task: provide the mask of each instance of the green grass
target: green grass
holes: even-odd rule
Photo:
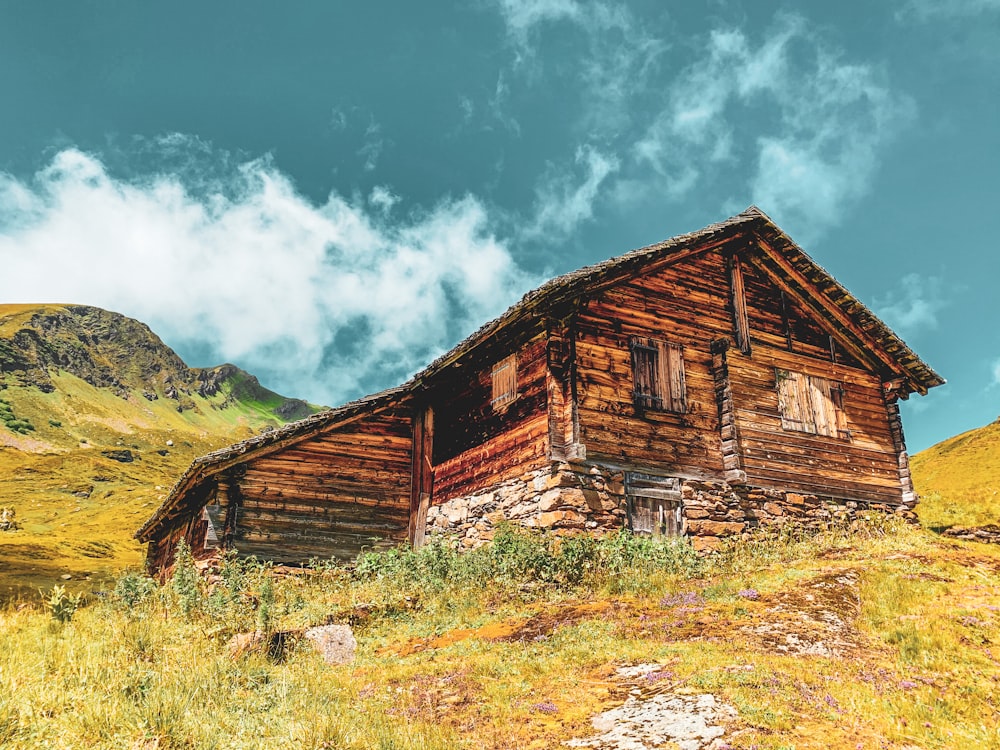
[[[646,542],[622,556],[622,538],[593,543],[588,558],[543,535],[505,532],[499,545],[459,556],[444,544],[368,557],[355,570],[319,562],[301,575],[274,577],[267,566],[228,559],[213,582],[181,575],[161,586],[132,573],[100,597],[89,596],[68,621],[60,624],[37,594],[0,611],[0,744],[5,747],[390,748],[558,748],[565,739],[592,735],[589,718],[624,701],[630,688],[612,677],[620,665],[656,663],[662,682],[632,681],[641,690],[714,694],[740,712],[727,737],[734,748],[886,747],[957,748],[997,746],[1000,720],[994,700],[1000,673],[993,637],[1000,623],[1000,549],[943,540],[921,529],[864,525],[807,538],[768,537],[741,544],[691,566],[676,549]],[[352,623],[360,646],[352,666],[327,666],[301,641],[278,660],[258,651],[233,659],[226,648],[231,634],[260,628],[266,586],[274,591],[268,618],[271,629],[296,629],[330,620]],[[804,617],[820,598],[845,644],[839,654],[788,654],[758,632],[765,626],[807,638]],[[828,581],[852,581],[835,597]]]
[[[171,486],[197,456],[252,435],[263,426],[279,423],[256,403],[246,408],[237,401],[226,404],[227,395],[221,392],[209,399],[193,396],[197,408],[177,412],[176,403],[168,399],[149,401],[137,395],[124,399],[108,390],[97,388],[70,374],[51,375],[55,390],[49,393],[7,382],[0,394],[4,404],[16,404],[16,416],[33,424],[33,431],[13,431],[3,425],[3,408],[0,404],[0,507],[14,507],[21,530],[0,533],[0,595],[51,586],[64,575],[73,576],[68,585],[74,589],[112,578],[122,570],[140,564],[144,550],[130,537],[162,501]],[[139,460],[122,464],[104,455],[103,451],[129,449]]]
[[[911,465],[915,488],[922,497],[917,511],[923,525],[937,529],[958,525],[970,526],[1000,523],[1000,420],[952,438],[923,451],[912,458]]]

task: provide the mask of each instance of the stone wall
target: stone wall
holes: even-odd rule
[[[526,474],[476,494],[453,499],[431,507],[428,512],[427,531],[428,535],[447,534],[457,537],[465,547],[474,547],[492,538],[496,526],[504,520],[530,528],[548,529],[558,533],[605,532],[628,526],[624,472],[597,466],[562,463]],[[777,526],[789,523],[817,530],[831,524],[851,521],[860,511],[872,510],[901,515],[911,522],[917,520],[910,505],[893,506],[841,500],[742,486],[732,486],[722,481],[702,481],[682,479],[681,490],[685,532],[698,550],[715,549],[724,537],[746,533],[760,526]]]

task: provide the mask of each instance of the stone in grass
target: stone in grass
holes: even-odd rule
[[[313,627],[305,631],[304,637],[311,642],[327,664],[349,664],[354,661],[357,642],[349,625],[338,624]]]

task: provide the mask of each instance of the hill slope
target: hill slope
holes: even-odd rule
[[[0,305],[0,508],[14,508],[20,530],[0,533],[0,590],[13,584],[44,585],[66,573],[76,578],[101,575],[141,561],[141,550],[130,536],[194,457],[265,429],[317,411],[302,400],[285,398],[262,387],[255,377],[230,364],[212,368],[190,368],[145,325],[122,315],[92,307],[65,305]]]
[[[973,526],[1000,523],[1000,419],[992,423],[948,439],[923,451],[912,458],[911,467],[916,490],[921,496],[918,512],[922,524],[931,528],[938,529],[954,525]]]

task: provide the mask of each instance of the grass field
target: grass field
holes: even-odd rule
[[[32,387],[9,385],[0,391],[11,420],[31,426],[19,432],[0,424],[0,508],[14,508],[20,530],[0,533],[0,596],[22,589],[33,591],[39,586],[50,586],[64,575],[72,576],[68,586],[86,588],[95,580],[111,580],[120,570],[139,564],[143,552],[131,536],[161,502],[168,490],[195,457],[253,434],[260,426],[278,424],[266,404],[244,403],[224,405],[228,393],[192,399],[197,408],[178,412],[175,403],[167,399],[148,401],[140,397],[121,398],[108,389],[96,388],[73,375],[62,373],[51,376],[56,389],[48,394]],[[114,451],[128,451],[132,460],[123,462],[108,455]]]
[[[635,696],[710,694],[735,709],[719,748],[986,748],[1000,746],[1000,651],[994,641],[1000,625],[1000,549],[944,540],[926,531],[876,522],[852,531],[838,530],[811,539],[773,538],[745,541],[707,560],[679,548],[662,548],[621,538],[558,548],[547,537],[512,534],[493,547],[459,557],[440,545],[364,559],[355,571],[320,564],[302,575],[273,577],[260,567],[230,565],[212,585],[181,576],[161,588],[129,575],[104,596],[91,598],[64,623],[35,595],[0,612],[0,745],[12,748],[558,748],[566,740],[593,736],[590,718]],[[353,623],[359,646],[353,665],[327,666],[303,641],[276,658],[259,651],[234,659],[225,644],[234,632],[291,630],[332,620]],[[616,669],[642,664],[631,678],[616,677]]]

